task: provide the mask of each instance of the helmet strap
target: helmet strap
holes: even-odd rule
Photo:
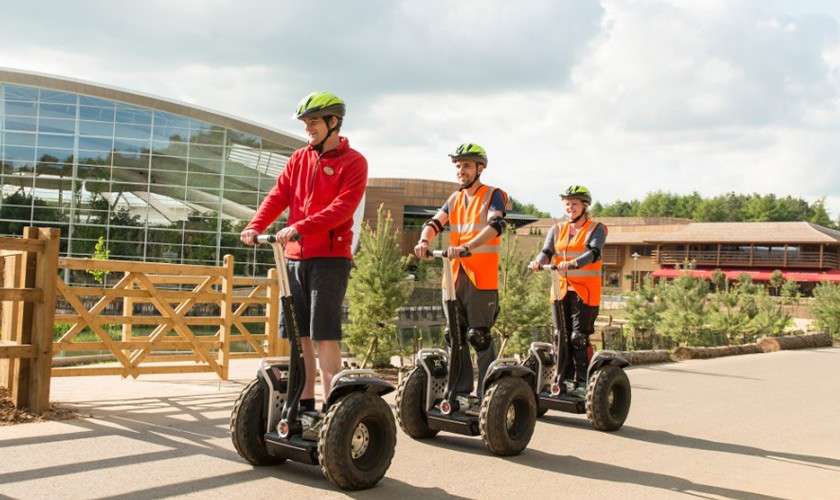
[[[315,151],[320,155],[323,154],[323,148],[325,143],[333,133],[337,130],[340,125],[340,120],[336,117],[336,127],[330,127],[329,123],[329,119],[332,115],[322,117],[328,129],[327,133],[322,141],[317,144],[312,146]]]
[[[581,214],[573,219],[571,221],[572,224],[576,224],[579,220],[588,216],[588,205],[585,204],[584,208]]]

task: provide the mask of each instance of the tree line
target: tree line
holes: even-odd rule
[[[840,229],[840,219],[833,221],[825,208],[825,199],[819,199],[810,204],[801,198],[789,196],[779,197],[773,194],[737,194],[733,192],[713,197],[705,198],[696,192],[685,195],[659,191],[647,194],[642,200],[623,201],[619,200],[606,204],[596,202],[592,207],[593,216],[608,216],[671,217],[684,218],[699,222],[756,222],[779,221],[805,221],[835,229]]]

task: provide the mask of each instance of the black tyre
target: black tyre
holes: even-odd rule
[[[523,378],[506,376],[494,383],[485,393],[481,404],[479,425],[482,438],[486,446],[492,453],[502,456],[518,455],[527,446],[532,436],[536,421],[537,405],[533,389]]]
[[[416,367],[401,380],[396,395],[396,411],[397,419],[401,428],[406,434],[415,439],[425,439],[435,437],[439,431],[429,428],[425,408],[428,376],[422,367]]]
[[[320,431],[318,446],[319,460],[322,472],[333,483],[343,490],[357,490],[373,487],[384,475],[392,462],[396,441],[396,428],[392,411],[388,404],[376,394],[359,391],[349,394],[330,407]]]
[[[525,361],[522,365],[534,372],[538,376],[539,365],[537,359],[531,354]],[[548,409],[547,407],[542,407],[537,400],[537,418],[543,417],[547,413]],[[542,392],[543,388],[537,388],[537,393]]]
[[[267,451],[264,439],[266,431],[269,393],[267,383],[260,378],[256,378],[243,389],[233,408],[230,421],[230,429],[232,441],[236,450],[240,456],[253,465],[275,465],[285,462],[285,458],[270,455]]]
[[[614,431],[620,429],[628,415],[631,402],[631,388],[629,380],[624,370],[616,366],[608,365],[596,371],[588,385],[586,399],[587,418],[591,421],[594,428],[603,431]]]

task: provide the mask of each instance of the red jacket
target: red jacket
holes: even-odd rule
[[[347,139],[342,136],[338,147],[320,155],[310,146],[296,150],[279,176],[275,185],[262,202],[255,215],[247,227],[262,233],[285,209],[289,208],[288,226],[294,226],[301,237],[299,241],[287,243],[285,253],[287,258],[300,260],[321,257],[337,257],[352,258],[353,215],[365,192],[367,180],[367,161],[360,153],[350,147]]]

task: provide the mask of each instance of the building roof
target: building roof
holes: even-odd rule
[[[3,67],[0,67],[0,81],[14,84],[41,87],[102,98],[173,113],[209,122],[213,124],[260,136],[276,144],[293,150],[303,146],[307,142],[301,137],[287,132],[232,116],[221,112],[211,110],[194,105],[143,93],[65,77]]]
[[[649,235],[644,240],[651,243],[771,243],[788,244],[792,243],[805,244],[840,244],[840,232],[808,222],[719,222],[715,223],[690,223],[670,232]]]

